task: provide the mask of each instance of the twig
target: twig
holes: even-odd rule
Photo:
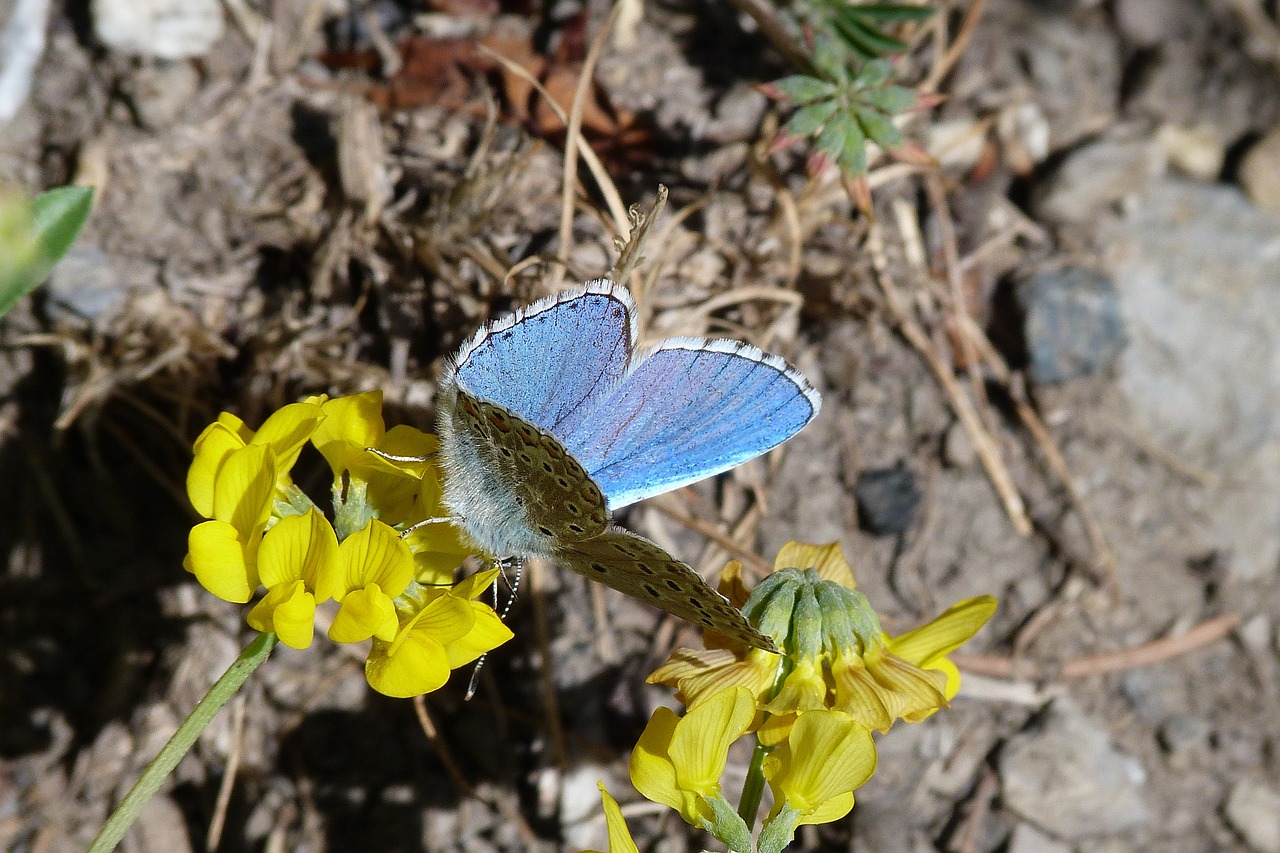
[[[984,0],[971,0],[956,36],[938,64],[933,68],[928,76],[920,85],[920,90],[926,92],[935,91],[959,59],[972,37],[984,6]]]
[[[989,765],[983,765],[980,778],[977,786],[965,807],[966,814],[954,840],[948,847],[956,853],[976,853],[980,846],[983,835],[983,825],[990,812],[992,803],[999,790],[999,778]]]
[[[618,233],[625,238],[629,226],[626,207],[616,186],[596,154],[589,146],[582,146],[579,151],[608,207]],[[478,51],[500,63],[504,68],[530,84],[543,98],[547,105],[567,128],[569,120],[567,115],[539,80],[524,67],[482,44],[477,43],[476,47]]]
[[[556,688],[550,672],[553,665],[546,605],[545,582],[547,566],[541,559],[529,560],[531,595],[536,637],[541,661],[539,669],[539,685],[544,705],[542,720],[551,742],[557,768],[563,771],[569,767],[565,738],[561,723],[561,716]]]
[[[615,5],[610,11],[600,31],[593,41],[584,61],[579,82],[575,92],[566,129],[563,169],[563,187],[557,256],[550,282],[552,291],[557,289],[567,267],[572,241],[572,230],[575,192],[577,184],[577,154],[579,146],[587,147],[581,133],[582,121],[587,95],[591,88],[595,67],[605,40],[617,15],[619,6]],[[619,231],[625,237],[629,229],[625,226]]]
[[[1175,658],[1225,637],[1240,623],[1239,613],[1231,613],[1205,620],[1183,634],[1160,638],[1135,647],[1085,656],[1066,662],[1055,674],[1051,668],[1002,656],[956,653],[949,656],[962,670],[988,676],[1006,678],[1039,678],[1053,676],[1059,679],[1074,679],[1141,668]]]
[[[242,694],[237,696],[232,709],[232,722],[231,747],[218,792],[213,814],[206,837],[205,846],[206,851],[215,851],[219,846],[242,754],[246,699]]]
[[[1030,535],[1032,528],[1025,506],[999,453],[995,441],[985,428],[973,404],[948,367],[937,353],[924,330],[908,311],[888,273],[879,225],[872,223],[868,231],[867,243],[877,280],[898,331],[919,353],[945,392],[958,419],[969,434],[981,461],[1016,530],[1023,535]]]
[[[447,746],[446,740],[441,738],[427,707],[425,695],[418,695],[413,698],[413,707],[421,728],[434,749],[441,763],[460,792],[473,797],[477,795],[475,789],[462,773]]]
[[[769,574],[773,568],[772,564],[748,549],[740,545],[731,537],[718,530],[715,525],[679,510],[664,499],[652,501],[650,505],[680,524],[710,540],[737,559],[762,574]]]

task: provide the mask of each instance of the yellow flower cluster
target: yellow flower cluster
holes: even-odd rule
[[[301,649],[311,644],[317,606],[332,599],[340,605],[327,634],[335,642],[353,643],[373,639],[365,673],[372,688],[390,696],[407,697],[439,689],[453,669],[466,665],[513,636],[488,605],[475,600],[494,579],[497,570],[478,574],[454,586],[451,574],[468,552],[449,523],[422,525],[401,536],[419,521],[444,515],[435,468],[429,463],[390,463],[368,449],[399,457],[427,458],[437,450],[435,437],[404,425],[385,430],[380,391],[338,398],[315,397],[279,409],[256,432],[225,411],[197,437],[187,480],[188,497],[205,521],[191,529],[185,566],[208,591],[225,600],[247,604],[261,589],[266,591],[246,617],[255,630],[276,633],[284,644]],[[308,440],[332,467],[334,519],[332,524],[291,480],[290,472]]]
[[[737,562],[722,572],[720,590],[762,630],[773,638],[783,654],[747,648],[709,634],[705,650],[680,649],[648,679],[674,688],[689,710],[682,718],[668,708],[657,708],[632,755],[631,780],[642,796],[675,809],[689,824],[706,829],[735,852],[778,853],[790,842],[798,825],[830,822],[846,815],[854,805],[854,790],[872,777],[878,759],[872,731],[886,731],[899,719],[916,723],[947,705],[960,689],[959,671],[945,656],[972,637],[996,610],[996,599],[986,595],[959,602],[928,624],[895,638],[886,634],[866,599],[855,590],[853,571],[836,544],[820,546],[792,542],[778,552],[773,573],[748,595]],[[737,811],[726,802],[719,786],[731,744],[751,731],[755,733],[756,751]],[[619,811],[604,793],[613,853],[633,849]],[[773,792],[773,805],[753,846],[751,831],[765,781]]]

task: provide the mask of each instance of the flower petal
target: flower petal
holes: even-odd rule
[[[868,729],[839,711],[821,710],[799,714],[785,745],[766,758],[765,771],[778,803],[785,801],[804,814],[812,815],[834,798],[850,793],[869,779],[875,770],[877,758],[874,742]]]
[[[390,526],[374,518],[362,529],[347,537],[339,546],[339,583],[333,597],[341,601],[348,592],[375,583],[390,597],[401,595],[414,575],[414,562],[406,544]]]
[[[775,558],[775,570],[786,568],[815,568],[824,580],[830,580],[851,589],[855,588],[856,584],[852,568],[843,554],[839,542],[835,542],[824,545],[809,544],[792,541],[782,546]]]
[[[328,462],[336,478],[344,471],[349,471],[371,464],[366,448],[380,447],[386,431],[382,413],[383,395],[381,389],[332,399],[324,403],[322,407],[326,420],[317,427],[310,439]]]
[[[465,635],[445,645],[450,668],[455,669],[474,661],[484,654],[503,644],[514,637],[514,633],[493,611],[488,605],[473,601],[468,603],[474,613],[475,621]]]
[[[609,794],[602,782],[598,782],[598,787],[601,793],[608,834],[609,853],[640,853],[633,839],[626,824],[617,801]]]
[[[189,534],[189,549],[188,560],[184,562],[204,588],[221,599],[236,603],[247,603],[258,587],[258,577],[250,562],[246,560],[244,544],[235,528],[223,521],[207,521],[192,528]]]
[[[249,613],[246,620],[251,627],[264,632],[275,632],[282,643],[292,648],[301,649],[307,648],[313,639],[316,599],[300,580],[280,584],[269,590],[267,594]]]
[[[391,598],[381,590],[376,583],[369,586],[351,591],[342,599],[341,606],[328,632],[329,638],[335,642],[344,643],[360,642],[374,636],[389,642],[397,637],[398,621]]]
[[[890,639],[887,644],[894,654],[913,664],[924,666],[954,650],[967,641],[991,618],[997,608],[997,600],[993,597],[984,595],[958,602],[929,623],[899,636]]]
[[[261,581],[269,589],[286,582],[303,581],[320,602],[332,597],[332,588],[336,581],[335,574],[338,545],[334,531],[324,516],[313,507],[304,515],[287,517],[280,520],[265,534],[258,553],[258,569]],[[329,588],[322,590],[318,588],[319,578]]]
[[[366,662],[366,678],[371,687],[382,694],[397,698],[408,698],[437,690],[447,682],[451,672],[444,648],[430,636],[412,632],[394,645],[375,640]]]
[[[232,428],[220,422],[215,422],[206,427],[193,444],[194,455],[186,480],[187,494],[193,506],[203,518],[214,517],[214,490],[218,473],[230,454],[246,445],[247,441]]]
[[[681,811],[687,822],[694,823],[685,812],[687,796],[679,789],[675,768],[668,754],[680,718],[671,709],[660,706],[653,713],[632,753],[630,761],[630,774],[633,785],[645,798]]]
[[[213,518],[231,524],[246,542],[264,525],[269,516],[277,469],[274,454],[267,445],[250,445],[229,453],[217,475],[214,490]]]
[[[325,419],[325,414],[321,406],[311,402],[302,402],[287,405],[273,412],[254,436],[250,443],[270,446],[279,461],[279,471],[286,472],[292,468],[302,447]]]
[[[704,796],[712,796],[719,792],[719,780],[724,770],[729,746],[747,731],[756,716],[755,698],[747,688],[735,687],[712,697],[688,712],[680,721],[670,744],[669,755],[682,789]]]

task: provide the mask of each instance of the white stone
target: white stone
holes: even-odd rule
[[[127,54],[174,60],[204,55],[222,35],[224,26],[223,12],[219,0],[93,0],[92,11],[95,32],[99,40],[110,49]]]
[[[1228,822],[1252,850],[1262,853],[1280,853],[1280,790],[1247,779],[1234,784],[1228,795],[1224,810]]]

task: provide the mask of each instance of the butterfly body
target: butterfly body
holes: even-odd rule
[[[724,471],[783,442],[815,416],[820,402],[816,391],[782,360],[743,343],[675,337],[637,354],[634,303],[626,289],[602,280],[541,301],[480,329],[448,364],[439,384],[437,425],[444,469],[443,501],[477,549],[495,558],[540,556],[708,628],[757,647],[771,649],[773,645],[692,570],[652,542],[611,525],[611,510]]]

